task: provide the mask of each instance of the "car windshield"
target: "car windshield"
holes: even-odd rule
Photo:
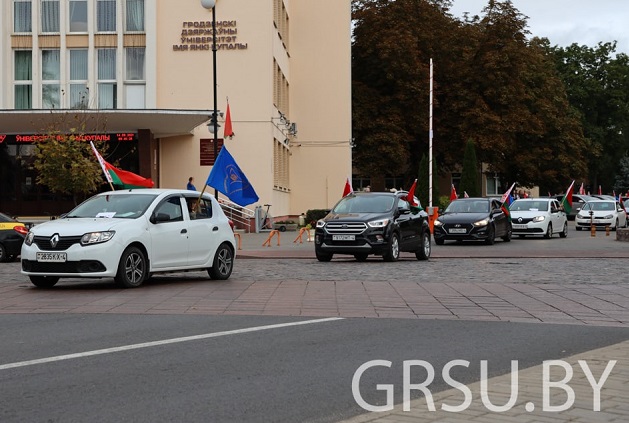
[[[602,211],[615,211],[616,209],[615,203],[613,202],[599,201],[601,202],[589,202],[587,203],[583,206],[582,210]]]
[[[342,199],[334,208],[331,212],[344,214],[345,213],[384,213],[389,211],[392,209],[397,198],[393,196],[376,195],[368,194],[367,195],[349,196]]]
[[[134,219],[142,215],[157,195],[120,194],[122,195],[98,195],[91,198],[82,203],[66,215],[66,218],[126,218]]]
[[[548,211],[549,203],[548,201],[530,200],[515,200],[509,207],[510,211]]]
[[[476,201],[472,200],[463,200],[461,201],[454,201],[446,208],[445,213],[485,213],[489,212],[489,201],[480,200]]]

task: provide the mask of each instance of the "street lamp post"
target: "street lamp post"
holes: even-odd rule
[[[216,14],[215,10],[216,0],[201,0],[201,3],[204,8],[212,10],[212,45],[213,67],[213,108],[211,122],[213,129],[213,142],[214,164],[215,165],[218,154],[218,128],[217,83],[217,58],[216,35]],[[218,190],[215,188],[215,198],[218,199]]]

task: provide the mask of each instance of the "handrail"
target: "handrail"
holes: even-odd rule
[[[222,208],[227,217],[233,221],[236,225],[236,226],[244,228],[247,232],[251,232],[252,219],[253,219],[255,215],[255,211],[239,205],[227,199],[221,198],[219,201]]]

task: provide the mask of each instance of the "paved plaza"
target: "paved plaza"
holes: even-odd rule
[[[269,234],[241,234],[237,261],[232,277],[226,281],[211,281],[204,272],[176,273],[156,276],[139,289],[119,289],[112,280],[64,279],[52,290],[35,289],[19,271],[19,262],[0,264],[0,314],[41,313],[170,314],[203,315],[253,315],[321,317],[432,319],[574,324],[579,325],[629,327],[629,287],[626,282],[629,244],[615,240],[615,233],[599,232],[594,238],[588,233],[571,232],[568,239],[514,239],[511,243],[497,242],[493,247],[454,243],[433,247],[432,259],[426,262],[418,261],[410,254],[403,254],[399,263],[385,263],[376,256],[361,264],[350,257],[337,256],[329,263],[319,263],[314,256],[314,245],[304,236],[300,243],[295,232],[286,232],[264,244]],[[407,412],[398,404],[392,411],[365,414],[349,421],[354,422],[467,422],[626,421],[629,374],[629,341],[567,358],[574,371],[574,403],[568,411],[559,414],[541,410],[541,366],[521,370],[519,399],[508,412],[498,413],[488,410],[480,400],[480,382],[468,386],[474,396],[472,403],[465,411],[450,413],[440,410],[428,412],[425,398],[411,402]],[[593,390],[584,372],[579,371],[579,360],[592,363],[594,377],[597,381],[609,360],[618,360],[603,390],[600,412],[593,412]],[[487,381],[496,403],[505,404],[510,375],[502,375]],[[435,404],[460,404],[464,398],[458,388],[434,394]],[[567,401],[556,388],[554,403]]]

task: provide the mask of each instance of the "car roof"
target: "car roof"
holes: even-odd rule
[[[517,201],[546,201],[557,200],[556,198],[542,197],[529,197],[525,198],[521,198],[514,200]]]
[[[495,198],[483,197],[465,197],[463,198],[458,198],[452,201],[475,201],[482,200],[487,201]],[[498,200],[500,199],[496,198],[494,199]]]
[[[118,195],[127,194],[131,193],[141,195],[150,195],[171,194],[195,194],[198,196],[200,192],[183,189],[176,189],[154,188],[139,188],[137,189],[128,189],[109,191],[96,194],[99,195]],[[204,194],[211,194],[207,190]]]

